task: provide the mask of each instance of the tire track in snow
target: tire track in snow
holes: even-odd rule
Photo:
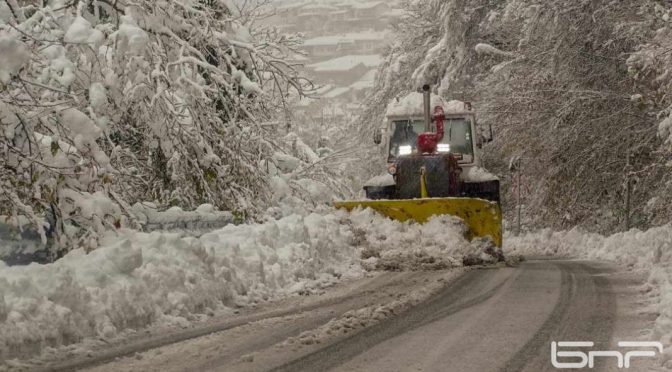
[[[49,362],[44,366],[37,366],[30,369],[35,371],[54,372],[66,372],[91,368],[102,365],[120,358],[128,357],[162,347],[191,340],[273,318],[279,318],[313,311],[318,309],[338,306],[347,309],[351,307],[357,307],[355,303],[360,302],[362,298],[398,286],[404,286],[406,281],[410,280],[417,275],[411,271],[406,273],[385,273],[358,287],[349,293],[322,300],[309,302],[301,306],[280,307],[269,311],[264,311],[238,316],[233,319],[225,319],[216,323],[199,325],[192,329],[180,331],[167,332],[113,344],[101,351],[95,351],[92,357],[76,357],[54,362]],[[280,341],[274,338],[268,338],[260,341],[259,348],[270,345]],[[298,328],[282,335],[282,339],[298,334],[306,329]],[[320,324],[324,323],[331,319],[333,315],[324,319],[315,320]]]
[[[604,272],[583,263],[575,262],[558,262],[552,263],[561,270],[561,285],[559,301],[545,323],[517,353],[511,357],[501,371],[505,372],[524,371],[547,371],[555,370],[552,366],[550,358],[550,344],[554,341],[590,341],[595,342],[596,346],[605,346],[604,350],[609,350],[609,344],[617,315],[616,308],[616,301],[610,281],[604,276]],[[601,370],[604,366],[598,359],[595,370]]]
[[[378,344],[394,337],[476,305],[486,301],[495,295],[507,282],[509,278],[499,269],[484,269],[469,271],[447,286],[436,295],[406,312],[365,329],[349,337],[340,340],[322,349],[271,370],[275,372],[311,371],[318,370],[328,370],[344,363]]]

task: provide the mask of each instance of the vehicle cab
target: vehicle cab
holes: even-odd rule
[[[439,143],[437,149],[438,153],[450,153],[456,158],[461,168],[468,168],[480,165],[480,148],[483,142],[487,141],[483,135],[477,131],[475,114],[470,103],[455,101],[446,102],[437,95],[431,95],[431,107],[442,106],[445,114],[444,131],[444,137]],[[394,100],[389,104],[386,115],[386,125],[381,136],[385,138],[384,146],[387,150],[388,164],[393,164],[398,156],[412,155],[416,153],[417,136],[421,133],[434,130],[434,128],[426,128],[426,121],[423,110],[423,95],[419,93],[412,93],[400,100]]]

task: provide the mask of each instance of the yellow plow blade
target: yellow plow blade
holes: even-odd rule
[[[502,247],[502,230],[501,225],[502,213],[498,203],[488,201],[480,199],[466,198],[428,198],[424,199],[402,200],[375,200],[335,202],[334,207],[351,211],[359,207],[364,208],[370,208],[387,217],[402,222],[413,220],[419,223],[426,223],[432,216],[449,215],[461,218],[469,229],[467,238],[471,239],[479,237],[490,237],[497,247]]]

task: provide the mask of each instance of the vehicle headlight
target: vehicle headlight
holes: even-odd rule
[[[408,155],[412,154],[412,146],[408,145],[404,146],[400,146],[399,149],[399,155]]]

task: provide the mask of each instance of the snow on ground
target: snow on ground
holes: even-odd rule
[[[485,169],[477,166],[471,167],[463,167],[464,171],[461,175],[461,179],[466,182],[482,182],[495,181],[499,180],[499,178]]]
[[[607,237],[597,234],[583,232],[578,229],[560,232],[544,230],[519,236],[505,236],[505,245],[507,254],[540,255],[567,257],[615,262],[630,269],[642,270],[650,275],[645,289],[657,305],[658,316],[653,333],[653,337],[660,340],[666,347],[664,361],[667,368],[672,368],[672,225],[662,226],[644,232],[634,229],[627,232],[618,233]]]
[[[395,182],[394,177],[390,174],[385,174],[373,178],[367,181],[364,185],[366,187],[375,187],[394,186]]]
[[[83,249],[75,250],[53,264],[8,267],[0,261],[0,360],[25,357],[39,353],[46,347],[56,347],[79,342],[86,338],[110,338],[126,330],[143,328],[151,325],[184,324],[218,313],[230,313],[232,308],[248,306],[293,295],[309,293],[347,278],[358,278],[368,270],[383,268],[393,270],[439,268],[462,265],[461,257],[481,250],[480,245],[467,242],[463,237],[464,226],[452,216],[437,218],[424,225],[404,224],[386,219],[368,210],[349,213],[325,207],[317,212],[297,212],[256,224],[230,225],[196,238],[177,233],[143,233],[131,230],[107,233],[101,240],[99,248],[87,254]]]
[[[218,211],[212,204],[204,204],[198,207],[193,211],[184,211],[178,207],[173,207],[163,211],[158,211],[158,207],[151,203],[136,203],[132,208],[133,217],[137,219],[138,223],[143,227],[143,231],[147,231],[168,230],[173,231],[178,230],[187,232],[191,235],[198,235],[202,232],[222,227],[233,222],[235,218],[232,213],[225,211]]]

